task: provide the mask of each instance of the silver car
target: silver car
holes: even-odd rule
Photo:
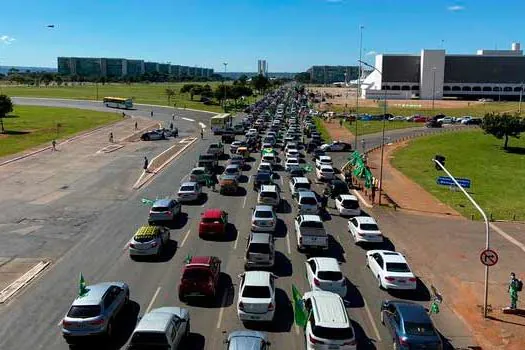
[[[267,336],[263,333],[258,331],[244,330],[240,331],[235,331],[229,334],[228,338],[225,342],[227,346],[227,350],[255,350],[263,349],[268,350],[270,346]]]
[[[240,166],[237,164],[229,164],[231,165],[227,165],[223,173],[223,174],[228,175],[235,176],[235,177],[238,181],[240,177],[241,177],[242,173]]]
[[[183,183],[182,183],[178,191],[178,200],[181,202],[188,202],[197,201],[200,197],[202,190],[201,186],[196,182],[185,182]]]
[[[275,213],[272,206],[266,205],[257,205],[253,210],[251,222],[251,227],[252,231],[269,232],[274,232],[276,228],[277,220]]]
[[[83,296],[78,296],[73,302],[69,310],[62,321],[62,335],[69,344],[74,344],[76,340],[83,341],[86,336],[104,335],[111,337],[113,330],[113,323],[117,315],[129,302],[129,288],[127,284],[123,282],[105,282],[85,287],[87,291]]]
[[[251,268],[273,268],[275,261],[275,252],[274,239],[272,235],[268,233],[261,233],[251,232],[247,243],[245,259],[245,269],[247,270]]]
[[[181,204],[177,200],[171,199],[159,199],[161,200],[156,200],[150,210],[148,220],[149,225],[154,224],[161,222],[170,222],[174,221],[176,217],[180,215],[181,211]]]

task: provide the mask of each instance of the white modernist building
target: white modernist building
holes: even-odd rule
[[[512,50],[478,50],[476,55],[446,54],[445,50],[422,50],[419,55],[396,54],[380,54],[375,57],[375,70],[365,79],[361,89],[361,96],[368,99],[402,99],[408,99],[415,98],[429,100],[449,97],[469,99],[483,98],[502,99],[519,99],[525,79],[525,57],[519,43],[512,43]]]

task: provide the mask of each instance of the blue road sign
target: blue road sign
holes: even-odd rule
[[[446,176],[439,176],[436,181],[438,185],[452,186],[456,186],[454,182],[450,177]],[[471,186],[471,180],[466,178],[456,178],[457,182],[459,183],[461,187],[466,188],[470,188]]]

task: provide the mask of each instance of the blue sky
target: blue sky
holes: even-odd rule
[[[270,71],[302,71],[315,64],[328,64],[355,65],[359,55],[359,26],[363,26],[363,57],[372,62],[374,52],[405,53],[416,53],[422,48],[444,48],[451,53],[473,53],[480,48],[510,48],[511,42],[524,40],[525,31],[520,17],[525,11],[525,0],[466,0],[462,1],[422,0],[5,0],[2,5],[2,18],[0,22],[0,65],[41,66],[56,67],[56,56],[121,57],[208,67],[223,71],[222,62],[228,62],[228,71],[255,71],[257,59],[267,58]],[[46,24],[56,24],[55,29],[47,29]]]

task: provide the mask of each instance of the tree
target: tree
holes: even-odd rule
[[[171,105],[171,98],[175,96],[176,94],[174,90],[175,89],[170,88],[166,88],[165,91],[165,95],[167,96],[168,100],[168,105]]]
[[[294,78],[297,82],[305,84],[306,83],[310,83],[310,73],[306,72],[302,72],[295,75]]]
[[[484,118],[481,127],[486,134],[490,134],[494,136],[499,139],[504,139],[504,149],[507,150],[509,137],[519,138],[521,132],[525,131],[525,122],[517,113],[512,115],[507,113],[500,114],[498,113],[487,113]]]
[[[246,74],[244,74],[240,76],[237,81],[238,83],[238,84],[242,85],[246,85],[248,78]]]
[[[202,92],[201,90],[200,96],[203,97],[209,98],[213,97],[213,91],[210,85],[208,84],[207,84],[202,87]]]
[[[190,90],[190,99],[193,100],[194,95],[201,95],[203,87],[201,85],[195,84]]]
[[[225,100],[223,99],[227,99],[232,97],[232,87],[231,85],[219,84],[221,85],[217,85],[217,86],[214,93],[215,98],[221,102]]]
[[[0,95],[0,120],[1,132],[3,133],[5,132],[3,119],[5,118],[7,114],[13,111],[13,104],[11,98],[6,95],[1,94],[3,95]]]
[[[252,84],[256,90],[257,90],[261,93],[263,93],[268,89],[271,84],[268,78],[264,77],[261,73],[259,75],[252,78]]]

